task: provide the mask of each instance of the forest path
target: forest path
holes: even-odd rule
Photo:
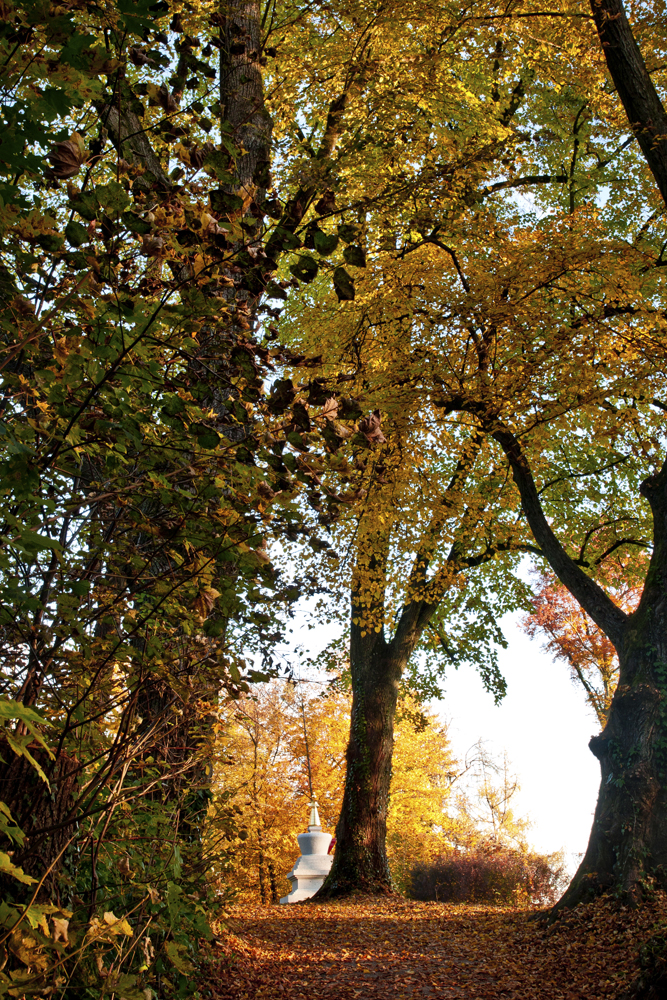
[[[335,1000],[410,1000],[429,997],[474,1000],[509,998],[513,1000],[599,1000],[616,997],[638,975],[637,950],[658,918],[665,916],[665,897],[661,894],[653,903],[633,912],[606,899],[580,907],[548,928],[542,921],[530,920],[531,911],[490,907],[361,898],[325,904],[304,903],[286,906],[236,906],[225,918],[227,930],[221,945],[225,954],[211,987],[216,1000],[314,1000],[320,997]]]

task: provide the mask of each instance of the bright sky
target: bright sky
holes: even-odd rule
[[[583,692],[572,683],[566,664],[543,653],[539,640],[530,640],[516,625],[516,616],[508,615],[501,621],[510,647],[499,652],[500,667],[507,681],[508,690],[503,702],[497,708],[473,668],[451,670],[444,683],[445,697],[433,706],[447,723],[454,752],[461,758],[478,739],[483,738],[496,756],[506,750],[514,772],[518,775],[521,789],[513,805],[514,815],[531,818],[533,824],[530,839],[534,847],[543,852],[565,851],[568,868],[573,872],[587,844],[599,783],[599,765],[587,747],[588,741],[597,730],[596,720],[586,705]],[[297,617],[293,625],[295,645],[301,645],[307,654],[315,654],[330,641],[332,630],[316,626],[305,614]]]
[[[447,721],[454,751],[461,757],[480,736],[488,741],[491,749],[501,752],[506,749],[514,771],[518,775],[521,789],[516,799],[515,815],[527,815],[533,822],[530,839],[536,848],[545,852],[565,849],[569,868],[576,868],[579,854],[585,851],[592,822],[599,784],[599,765],[588,748],[588,740],[599,730],[593,714],[586,706],[583,691],[572,683],[567,665],[543,653],[540,641],[529,639],[516,625],[516,615],[503,618],[503,628],[510,647],[499,652],[499,663],[508,685],[507,695],[499,707],[495,706],[491,695],[486,693],[476,672],[468,668],[451,671],[445,682],[445,698],[437,704],[440,714]]]

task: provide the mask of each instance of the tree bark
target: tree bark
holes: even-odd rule
[[[632,902],[639,902],[645,888],[655,881],[664,885],[667,879],[667,461],[658,475],[646,481],[641,488],[652,508],[654,527],[654,548],[641,601],[635,612],[629,616],[622,641],[618,649],[620,666],[619,683],[612,700],[607,723],[602,733],[591,740],[589,746],[601,765],[601,786],[587,850],[575,877],[558,906],[570,906],[603,887],[620,889]]]
[[[622,0],[591,0],[591,8],[609,70],[626,113],[630,127],[654,176],[664,200],[667,202],[667,116],[659,96],[653,84],[625,13]]]
[[[39,901],[59,899],[60,889],[57,876],[77,818],[77,780],[81,771],[80,760],[62,749],[53,762],[39,746],[30,746],[31,753],[49,776],[50,787],[45,784],[25,757],[16,755],[2,738],[0,748],[4,763],[0,775],[0,800],[8,806],[16,823],[26,836],[25,841],[13,850],[12,862],[39,881],[48,872],[39,895]],[[22,901],[33,896],[33,888],[6,877],[0,881],[0,891],[6,900]],[[8,843],[3,849],[11,849]]]
[[[332,869],[316,898],[333,898],[357,891],[369,894],[388,894],[394,892],[386,851],[386,830],[392,767],[394,721],[401,675],[408,662],[394,652],[381,633],[373,633],[363,636],[361,627],[353,623],[350,662],[353,695],[349,741],[346,756],[346,780],[342,807],[336,830],[336,847]]]
[[[261,13],[259,0],[236,0],[227,10],[221,29],[220,88],[221,122],[230,129],[235,146],[246,151],[236,160],[236,188],[251,200],[259,190],[261,196],[269,185],[269,176],[272,121],[265,105],[263,83],[259,60],[261,48]]]

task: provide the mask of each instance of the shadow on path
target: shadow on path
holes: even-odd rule
[[[579,907],[550,927],[530,918],[532,911],[392,900],[371,900],[363,898],[332,903],[266,907],[250,906],[234,908],[227,923],[230,934],[222,943],[224,955],[212,987],[215,1000],[316,1000],[320,997],[336,1000],[404,1000],[427,997],[475,1000],[603,1000],[616,997],[637,973],[637,951],[656,921],[666,913],[664,896],[635,913],[606,900]]]

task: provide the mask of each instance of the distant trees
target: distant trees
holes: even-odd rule
[[[306,828],[310,796],[306,744],[307,737],[314,795],[318,800],[323,828],[333,834],[338,819],[345,783],[345,754],[350,728],[350,699],[347,694],[334,692],[308,696],[302,701],[303,687],[276,682],[222,707],[217,741],[214,789],[209,836],[213,840],[221,836],[226,850],[234,853],[233,867],[219,875],[226,891],[269,902],[289,891],[285,879],[298,851],[296,836]],[[456,769],[445,731],[436,719],[406,702],[399,707],[389,818],[389,857],[396,879],[402,886],[414,858],[430,851],[436,830],[445,820],[444,808]],[[228,833],[225,837],[226,824],[232,818]]]
[[[344,692],[303,693],[306,686],[274,682],[257,687],[250,695],[220,706],[214,769],[213,796],[205,842],[224,863],[214,871],[220,888],[229,898],[274,902],[289,890],[285,877],[299,851],[295,836],[306,828],[310,798],[306,743],[307,735],[314,796],[318,801],[324,830],[334,833],[345,786],[345,756],[350,720],[350,696]],[[409,699],[399,699],[387,826],[387,852],[393,887],[410,894],[416,870],[448,858],[461,867],[460,898],[474,899],[476,889],[462,876],[466,864],[477,864],[478,857],[499,854],[520,858],[519,867],[544,864],[550,872],[558,862],[530,852],[526,822],[513,814],[514,797],[518,786],[506,759],[496,760],[482,744],[473,748],[463,763],[453,756],[445,728],[434,714]],[[506,900],[518,900],[515,883]]]
[[[349,726],[349,704],[345,696],[320,697],[304,694],[305,685],[296,687],[281,681],[257,687],[237,701],[228,701],[220,707],[214,759],[213,796],[208,825],[208,839],[222,846],[222,858],[233,858],[229,869],[217,873],[226,893],[273,903],[290,890],[286,877],[298,849],[296,835],[304,831],[308,821],[310,797],[307,740],[313,788],[324,829],[332,833],[338,815],[344,779],[344,752]]]

